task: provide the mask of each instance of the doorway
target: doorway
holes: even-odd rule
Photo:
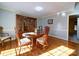
[[[79,37],[78,39],[79,35],[78,33],[79,29],[78,31],[79,23],[79,19],[78,21],[79,16],[77,15],[70,15],[69,18],[69,41],[76,42],[74,43],[79,43]]]

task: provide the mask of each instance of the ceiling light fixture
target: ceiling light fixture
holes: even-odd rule
[[[35,10],[38,11],[42,11],[43,9],[43,7],[39,6],[35,7]]]
[[[57,15],[60,15],[60,12],[57,12]]]
[[[66,13],[64,12],[61,13],[62,16],[66,16]]]

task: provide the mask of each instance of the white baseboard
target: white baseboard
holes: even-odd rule
[[[68,41],[68,39],[64,39],[55,35],[48,34],[50,35],[48,36],[56,37],[56,38]]]

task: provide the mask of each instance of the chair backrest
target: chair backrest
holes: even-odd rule
[[[44,32],[43,39],[44,37],[47,41],[48,38],[49,30],[50,29],[49,26],[45,26],[44,28]]]
[[[3,31],[3,27],[1,25],[0,28],[0,37],[10,36],[9,35],[8,33],[4,33]]]
[[[47,34],[48,36],[49,32],[49,26],[45,26],[44,29],[44,34]]]
[[[3,28],[4,27],[0,26],[0,32],[3,32]]]

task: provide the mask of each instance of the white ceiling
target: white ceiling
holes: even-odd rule
[[[38,17],[47,16],[52,14],[56,14],[58,12],[63,11],[67,11],[73,8],[75,3],[73,2],[0,2],[0,7],[6,9],[8,9],[9,11],[9,9],[14,11],[18,14],[30,16],[34,17]],[[45,9],[44,10],[39,12],[35,11],[35,9],[33,9],[37,6],[41,6]]]

